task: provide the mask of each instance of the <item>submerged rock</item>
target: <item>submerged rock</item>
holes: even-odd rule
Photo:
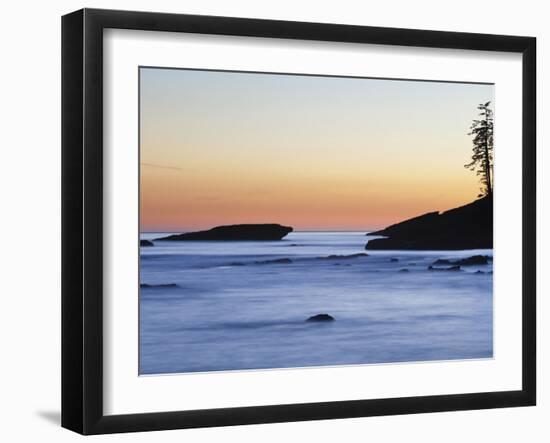
[[[345,259],[351,259],[361,257],[365,257],[370,256],[366,253],[354,253],[356,254],[344,255],[338,255],[334,254],[324,257],[317,257],[320,259],[334,260]]]
[[[293,227],[284,226],[277,224],[240,224],[238,225],[219,226],[209,230],[171,235],[169,236],[156,239],[157,240],[182,241],[265,241],[280,240],[289,233],[293,231]]]
[[[461,259],[452,260],[446,259],[438,259],[431,264],[435,265],[455,265],[464,266],[483,265],[487,265],[491,257],[484,255],[476,255]]]
[[[487,265],[489,261],[490,256],[479,255],[475,255],[470,257],[458,260],[453,263],[464,266],[477,265]]]
[[[254,263],[258,264],[291,264],[292,262],[293,261],[289,258],[280,258],[278,259],[268,260],[262,261],[258,261]]]
[[[428,268],[429,271],[461,271],[461,267],[457,265],[443,268],[435,267],[434,268],[431,264]]]
[[[334,321],[335,319],[331,315],[324,313],[320,314],[318,314],[310,317],[305,321],[312,322],[317,322],[330,321]]]
[[[409,269],[405,268],[401,269],[400,268],[399,272],[410,272]]]
[[[399,262],[399,259],[395,258],[390,258],[390,262]]]
[[[447,259],[437,259],[431,264],[436,265],[450,265],[451,263],[451,261]]]
[[[152,242],[148,240],[142,240],[144,239],[140,240],[140,246],[143,247],[149,247],[154,246],[153,242]]]
[[[174,288],[178,287],[178,285],[174,283],[162,284],[155,285],[143,283],[141,285],[140,283],[140,288]]]

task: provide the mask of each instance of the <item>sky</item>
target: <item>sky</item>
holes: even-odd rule
[[[426,212],[449,209],[474,200],[479,192],[478,177],[463,166],[470,160],[472,147],[469,126],[477,116],[477,104],[493,100],[494,85],[357,78],[153,68],[140,68],[140,228],[142,232],[167,232],[205,229],[220,225],[244,223],[279,223],[300,230],[361,230],[377,229]]]

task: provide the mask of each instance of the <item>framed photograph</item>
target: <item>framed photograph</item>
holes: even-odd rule
[[[536,405],[535,183],[535,38],[221,17],[83,9],[62,18],[62,253],[62,426],[83,434],[93,434]]]

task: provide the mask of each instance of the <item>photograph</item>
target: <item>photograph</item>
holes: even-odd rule
[[[194,69],[139,66],[139,193],[140,197],[139,316],[139,375],[146,375],[448,361],[493,358],[493,192],[493,164],[494,84],[483,83]]]

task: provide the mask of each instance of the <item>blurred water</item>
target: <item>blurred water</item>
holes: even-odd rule
[[[492,256],[492,250],[446,251],[365,251],[364,247],[369,238],[362,233],[294,232],[278,242],[177,242],[155,241],[155,247],[141,247],[140,280],[149,286],[140,289],[140,374],[147,374],[337,365],[479,358],[491,358],[493,353],[492,336],[492,264],[465,267],[459,272],[426,270],[438,258],[459,258],[479,254]],[[335,318],[334,322],[314,323],[305,321],[308,317],[326,312]],[[325,258],[331,255],[348,255],[366,252],[370,255],[350,258]],[[146,233],[140,238],[153,239],[165,235]],[[290,259],[291,263],[268,263],[281,258]]]

